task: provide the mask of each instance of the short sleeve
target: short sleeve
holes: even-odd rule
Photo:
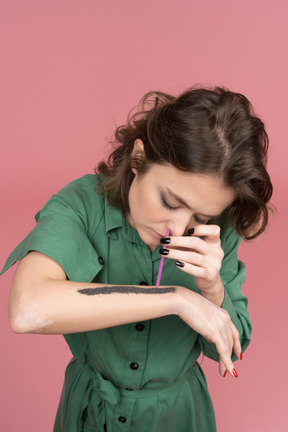
[[[102,267],[98,260],[98,254],[90,239],[89,231],[91,231],[91,226],[96,229],[103,215],[103,209],[100,202],[101,200],[96,193],[92,185],[95,187],[93,176],[88,175],[84,177],[79,181],[72,182],[57,194],[52,196],[43,208],[34,216],[37,224],[29,234],[15,249],[9,256],[1,274],[11,267],[15,263],[23,258],[28,252],[33,250],[38,251],[52,258],[60,264],[65,272],[69,280],[85,282],[91,282]]]
[[[224,300],[222,306],[229,314],[232,321],[239,332],[242,351],[244,352],[250,342],[252,328],[247,308],[248,304],[247,297],[243,295],[241,288],[246,279],[246,267],[242,261],[238,260],[237,251],[239,245],[241,241],[241,237],[231,228],[225,228],[221,236],[221,244],[224,252],[224,256],[220,273],[222,281],[224,286],[225,292]],[[207,342],[204,338],[200,336],[200,343],[203,353],[214,360],[219,361],[219,356],[216,347],[213,343]],[[236,361],[236,356],[233,354],[232,359]]]

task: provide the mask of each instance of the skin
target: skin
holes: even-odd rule
[[[236,194],[234,190],[223,183],[223,179],[219,176],[202,174],[193,174],[180,171],[171,165],[164,165],[154,164],[143,176],[139,175],[136,169],[132,169],[135,177],[129,192],[129,200],[130,212],[127,216],[127,220],[138,232],[143,241],[147,244],[152,252],[159,244],[159,238],[164,237],[166,230],[170,230],[170,242],[167,247],[165,257],[173,260],[180,261],[183,266],[179,269],[193,276],[202,296],[218,306],[222,305],[225,293],[220,274],[221,264],[224,257],[224,253],[221,247],[219,226],[213,225],[205,225],[209,220],[218,216],[235,200]],[[139,157],[145,158],[144,143],[140,140],[135,140],[133,153]],[[236,329],[231,326],[225,333],[226,342],[231,346],[237,336]],[[220,374],[224,374],[225,370],[224,363],[220,359]],[[194,228],[193,236],[186,236],[190,228]]]
[[[177,260],[185,265],[180,269],[194,276],[196,284],[200,290],[202,295],[219,306],[223,303],[224,295],[224,289],[220,277],[221,262],[224,256],[220,241],[220,227],[215,225],[205,225],[211,218],[220,215],[235,199],[236,195],[233,189],[224,185],[220,177],[209,175],[185,173],[178,170],[172,165],[158,165],[154,164],[144,176],[139,176],[136,170],[133,170],[135,177],[129,192],[129,198],[130,212],[127,216],[127,220],[138,232],[143,241],[147,244],[152,252],[159,244],[160,239],[165,236],[166,229],[170,229],[170,242],[167,247],[168,255],[164,256],[169,259]],[[134,152],[145,157],[144,148],[142,140],[135,140]],[[193,237],[185,235],[191,227],[195,229]]]
[[[54,323],[50,320],[48,320],[43,317],[39,317],[37,313],[35,312],[29,311],[31,312],[25,312],[21,315],[22,314],[18,314],[16,320],[16,324],[22,331],[24,333],[28,331],[31,333],[38,333],[40,329],[44,330],[45,328],[50,326],[50,325]]]
[[[234,191],[224,186],[220,177],[182,173],[174,167],[154,164],[145,175],[141,176],[134,170],[135,177],[130,189],[129,196],[130,212],[126,216],[128,221],[136,230],[152,252],[160,243],[168,228],[171,232],[170,243],[166,246],[169,253],[166,258],[181,261],[185,266],[174,271],[184,271],[194,277],[201,294],[199,294],[180,286],[145,287],[141,286],[121,286],[76,282],[68,280],[63,269],[54,259],[36,251],[31,251],[21,260],[14,275],[9,298],[9,315],[11,329],[16,333],[62,334],[84,332],[157,318],[168,315],[177,315],[191,327],[210,342],[215,344],[220,356],[220,372],[222,376],[226,370],[233,376],[234,365],[231,360],[232,350],[240,359],[241,349],[238,331],[232,322],[228,313],[220,307],[224,297],[224,289],[219,275],[223,254],[220,242],[220,227],[204,224],[213,216],[219,215],[235,198]],[[142,140],[136,140],[133,152],[145,158]],[[195,231],[193,236],[183,236],[193,226]],[[166,200],[163,204],[163,193]],[[172,209],[166,207],[167,202]]]

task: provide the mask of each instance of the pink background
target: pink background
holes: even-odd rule
[[[262,431],[287,431],[287,293],[286,271],[287,267],[287,227],[283,225],[287,216],[287,132],[288,68],[287,51],[288,31],[287,20],[288,4],[286,0],[243,0],[239,3],[228,0],[208,1],[172,0],[92,0],[0,0],[1,56],[0,78],[1,192],[1,240],[0,263],[1,267],[12,250],[34,226],[34,215],[53,193],[70,181],[92,171],[97,162],[109,151],[105,137],[111,137],[115,127],[124,121],[129,110],[146,91],[155,90],[177,93],[196,83],[224,85],[232,90],[244,93],[253,103],[258,114],[265,120],[271,143],[269,169],[275,188],[273,201],[279,213],[271,222],[269,232],[259,240],[241,246],[240,257],[248,265],[248,278],[243,290],[250,300],[249,309],[254,328],[252,343],[241,362],[236,363],[239,379],[220,378],[216,363],[205,359],[203,364],[215,407],[219,432]],[[1,277],[0,328],[1,335],[0,376],[0,426],[3,431],[51,432],[63,382],[64,368],[71,357],[63,336],[14,335],[10,330],[7,317],[7,298],[13,270]]]

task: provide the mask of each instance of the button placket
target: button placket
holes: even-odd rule
[[[114,416],[114,421],[113,430],[114,432],[118,432],[125,431],[130,432],[131,428],[131,422],[133,417],[133,413],[136,401],[136,399],[132,398],[121,398],[120,403],[115,407]]]
[[[124,388],[140,389],[143,380],[143,376],[146,364],[148,340],[150,321],[145,321],[145,325],[142,323],[136,323],[130,324],[129,339],[129,352],[126,360],[125,369],[121,382],[121,386]]]
[[[134,323],[129,325],[129,341],[127,340],[129,347],[127,350],[127,355],[125,365],[125,369],[121,381],[121,387],[126,388],[139,389],[143,381],[143,376],[146,364],[150,321],[145,321],[145,325],[142,323]],[[137,245],[133,245],[133,253],[136,260],[134,269],[135,273],[133,283],[137,283],[138,279],[138,285],[143,286],[151,286],[153,269],[151,255],[148,247],[147,250],[141,246]]]

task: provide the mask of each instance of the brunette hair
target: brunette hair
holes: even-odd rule
[[[269,140],[263,122],[254,113],[252,105],[245,96],[222,87],[206,88],[192,87],[176,97],[157,91],[145,94],[138,105],[138,111],[132,115],[133,108],[128,115],[127,124],[117,127],[115,134],[116,147],[110,155],[107,162],[101,161],[95,170],[102,180],[99,191],[106,196],[110,205],[120,209],[125,213],[129,211],[128,193],[135,175],[130,168],[135,167],[140,175],[144,174],[152,164],[170,164],[185,172],[216,175],[222,178],[225,185],[234,189],[236,193],[236,199],[222,215],[225,220],[232,224],[238,233],[247,240],[259,236],[265,229],[268,223],[269,210],[268,203],[272,195],[273,188],[266,168]],[[132,155],[135,139],[140,139],[144,142],[145,158]]]

